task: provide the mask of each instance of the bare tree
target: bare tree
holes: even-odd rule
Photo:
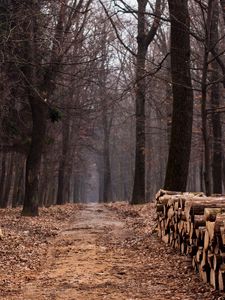
[[[137,41],[138,45],[136,67],[136,138],[135,165],[134,184],[131,202],[131,204],[139,204],[145,202],[145,108],[146,86],[146,56],[148,48],[150,44],[153,40],[156,34],[159,25],[160,19],[159,19],[161,11],[161,0],[156,1],[155,11],[156,17],[154,21],[150,30],[146,32],[146,8],[148,1],[146,0],[138,0],[138,32]]]
[[[164,187],[170,190],[176,190],[185,191],[187,182],[191,148],[192,130],[193,106],[193,95],[190,68],[190,56],[191,52],[190,47],[190,21],[188,9],[188,0],[184,1],[168,0],[169,6],[171,26],[171,68],[173,88],[173,110],[171,136],[166,175]]]

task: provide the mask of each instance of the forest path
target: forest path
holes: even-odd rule
[[[118,220],[117,216],[102,205],[91,205],[85,206],[85,209],[81,210],[79,215],[71,225],[59,235],[50,249],[48,255],[46,263],[46,268],[37,281],[27,285],[24,292],[23,299],[30,300],[43,299],[72,299],[76,300],[103,299],[108,299],[108,294],[106,290],[116,281],[121,281],[111,273],[114,266],[120,265],[123,258],[113,257],[111,251],[100,244],[101,238],[109,234],[119,236],[123,232],[124,223]],[[119,299],[117,297],[111,299]]]
[[[113,209],[103,205],[86,205],[79,213],[70,224],[68,228],[64,229],[51,244],[42,272],[33,281],[26,283],[22,295],[11,299],[36,300],[112,300],[131,300],[135,299],[156,300],[174,299],[191,300],[196,299],[200,300],[215,299],[210,289],[201,283],[188,265],[187,258],[174,254],[170,247],[166,247],[154,234],[144,234],[140,236],[138,227],[144,227],[143,219],[134,211],[125,211],[120,214],[117,209]]]

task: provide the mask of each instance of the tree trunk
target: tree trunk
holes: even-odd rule
[[[104,202],[103,195],[104,178],[103,177],[104,172],[103,169],[104,164],[103,161],[103,157],[99,155],[97,162],[98,179],[98,201],[99,203],[103,203]]]
[[[15,158],[17,159],[15,163],[15,173],[14,182],[12,198],[12,206],[13,208],[17,207],[18,203],[17,194],[18,196],[18,190],[22,187],[18,186],[20,185],[20,181],[21,173],[23,174],[23,165],[19,160],[21,159],[21,155],[19,155]]]
[[[211,162],[210,155],[210,146],[208,130],[207,113],[206,109],[207,99],[207,81],[206,83],[207,78],[207,74],[208,66],[207,62],[208,58],[208,49],[209,48],[205,47],[203,64],[202,81],[201,85],[202,93],[201,111],[202,121],[202,130],[204,149],[204,167],[205,165],[204,174],[204,178],[206,194],[209,195],[211,194],[211,175],[210,177],[211,171],[211,167],[210,160]]]
[[[221,7],[223,15],[224,23],[225,26],[225,0],[220,0]]]
[[[18,185],[17,191],[15,191],[16,195],[16,196],[13,201],[16,201],[13,203],[13,207],[15,207],[19,205],[22,205],[24,201],[25,196],[25,164],[24,162],[20,170]]]
[[[56,204],[59,205],[65,204],[64,203],[64,194],[63,196],[64,188],[64,177],[65,167],[65,163],[63,159],[62,158],[59,165],[58,178],[58,185],[57,196],[57,200]]]
[[[52,166],[50,166],[50,162],[46,154],[46,152],[42,157],[40,172],[39,190],[39,206],[41,207],[45,205],[45,192],[49,184],[49,170],[50,170]]]
[[[150,44],[153,40],[156,34],[159,24],[160,17],[161,13],[161,0],[156,0],[155,5],[155,12],[154,10],[155,17],[151,27],[149,31],[146,30],[146,23],[147,25],[146,16],[146,12],[147,0],[138,0],[138,32],[137,41],[138,47],[136,59],[136,110],[135,114],[136,120],[136,138],[135,161],[135,169],[133,190],[132,195],[131,204],[138,204],[145,203],[146,199],[145,190],[145,127],[145,108],[146,86],[146,69],[145,71],[146,63],[146,57],[148,48]]]
[[[164,189],[173,190],[185,191],[187,182],[190,157],[192,133],[193,107],[193,95],[190,71],[190,38],[189,34],[190,22],[188,8],[188,0],[183,1],[168,0],[171,23],[171,71],[173,86],[173,109],[172,120],[171,137]]]
[[[212,116],[213,138],[213,147],[212,164],[213,186],[213,193],[218,194],[222,194],[222,131],[221,126],[220,113],[216,113],[216,109],[220,108],[220,95],[219,74],[219,66],[215,59],[212,63],[211,83],[213,81],[211,92],[211,98]],[[219,17],[219,5],[217,1],[214,1],[213,8],[212,20],[211,31],[211,48],[215,48],[219,39],[218,25]],[[215,52],[218,53],[218,51]]]
[[[1,168],[1,173],[0,188],[0,203],[3,203],[4,199],[3,200],[4,194],[4,189],[6,174],[6,157],[7,157],[5,153],[3,151],[2,155]]]
[[[146,77],[145,79],[146,72],[145,67],[146,61],[146,57],[148,45],[146,45],[146,41],[145,28],[146,22],[145,17],[146,1],[138,1],[138,35],[137,39],[138,47],[136,62],[136,111],[135,115],[136,121],[136,139],[135,162],[135,169],[133,190],[132,195],[131,204],[139,204],[145,202],[145,105],[146,83]]]
[[[78,189],[79,185],[78,175],[76,174],[74,174],[73,179],[73,203],[78,203],[79,201],[79,193]]]
[[[65,193],[66,165],[67,157],[68,153],[69,141],[69,137],[70,125],[69,116],[68,113],[63,121],[63,125],[62,123],[63,130],[62,135],[63,133],[62,142],[62,154],[61,159],[59,164],[58,183],[57,201],[57,205],[61,205],[65,203],[66,203],[67,199]]]
[[[108,202],[112,201],[112,195],[111,176],[110,160],[109,137],[109,133],[106,127],[108,127],[105,123],[104,132],[104,141],[103,158],[104,162],[103,171],[103,200],[104,202]]]
[[[24,52],[26,56],[26,64],[23,69],[24,76],[28,79],[26,83],[27,98],[28,98],[31,110],[33,126],[32,125],[31,143],[26,162],[25,189],[25,196],[22,215],[29,216],[38,216],[39,199],[38,195],[39,175],[41,164],[41,158],[45,140],[48,108],[43,99],[49,95],[45,90],[40,88],[39,91],[34,87],[40,86],[38,75],[38,70],[37,66],[40,64],[38,53],[39,46],[38,42],[39,26],[37,17],[40,12],[40,8],[37,1],[30,1],[28,6],[33,12],[32,17],[26,20],[24,26],[26,26],[26,39],[24,42]],[[45,84],[49,83],[49,87],[51,82],[46,80]]]
[[[211,166],[210,143],[210,137],[208,132],[207,107],[207,87],[208,61],[211,44],[211,33],[213,5],[213,0],[211,1],[209,0],[208,3],[207,17],[206,22],[205,35],[204,52],[203,65],[201,85],[202,95],[201,107],[202,125],[202,130],[204,149],[204,166],[205,168],[204,175],[206,194],[209,195],[212,193],[211,188],[212,188],[211,179]]]
[[[10,152],[8,163],[9,163],[8,168],[6,180],[5,189],[4,193],[3,202],[1,203],[1,207],[3,208],[7,208],[9,204],[10,188],[11,190],[13,180],[13,176],[14,160],[14,154],[11,154]]]
[[[30,103],[31,107],[33,124],[31,144],[26,163],[26,172],[25,195],[24,204],[23,208],[22,215],[29,216],[38,216],[38,209],[39,203],[38,194],[39,172],[40,170],[42,153],[44,145],[46,131],[47,115],[47,107],[45,103],[37,97],[34,96],[30,98]]]
[[[200,180],[200,190],[203,191],[204,191],[204,168],[203,170],[204,161],[203,163],[204,159],[202,155],[201,157],[200,164],[199,174]]]
[[[146,82],[145,77],[145,59],[147,51],[144,45],[143,46],[140,41],[138,46],[137,67],[137,73],[136,80],[137,84],[136,91],[136,141],[135,162],[135,166],[134,183],[131,204],[139,204],[145,202],[145,98]]]

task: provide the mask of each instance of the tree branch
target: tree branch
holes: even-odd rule
[[[109,14],[107,9],[103,3],[102,0],[99,0],[100,3],[103,8],[105,13],[109,20],[115,32],[116,36],[119,41],[127,51],[131,54],[136,57],[136,53],[127,46],[124,42],[120,36],[120,35],[114,22],[112,19],[112,18]]]

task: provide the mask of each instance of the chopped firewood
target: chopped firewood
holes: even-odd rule
[[[225,291],[225,205],[225,196],[220,196],[207,197],[202,193],[178,193],[161,190],[156,196],[157,211],[158,217],[163,210],[163,221],[164,227],[159,221],[158,225],[160,233],[159,235],[164,242],[179,250],[181,254],[192,256],[192,265],[195,270],[199,272],[200,277],[205,283],[208,282],[212,285],[214,289]],[[165,230],[162,230],[163,226]]]

